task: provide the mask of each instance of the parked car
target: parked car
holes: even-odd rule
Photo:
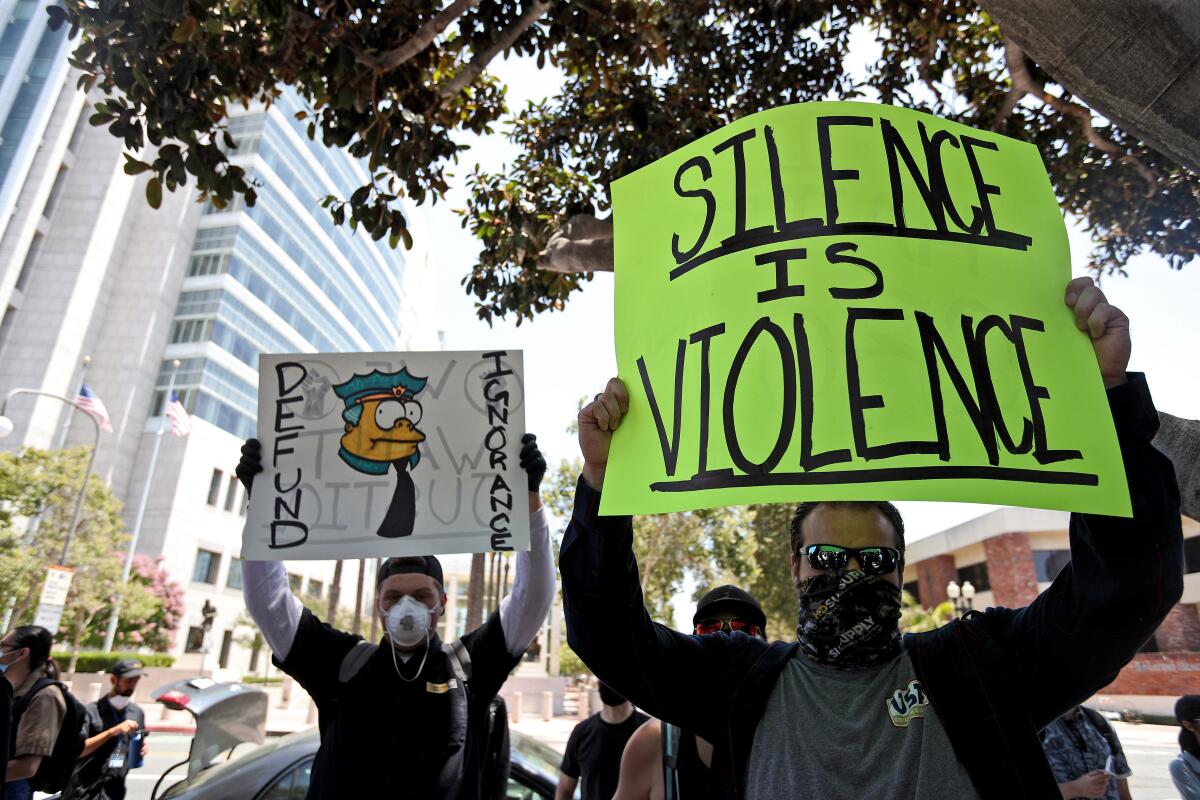
[[[311,770],[320,741],[317,729],[310,729],[273,740],[232,761],[220,762],[172,786],[159,796],[160,800],[304,800],[308,790]],[[551,800],[554,795],[561,755],[545,744],[514,730],[510,732],[511,750],[511,770],[506,796],[510,800]]]

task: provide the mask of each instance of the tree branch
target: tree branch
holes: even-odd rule
[[[398,47],[379,56],[371,56],[364,54],[356,54],[356,61],[378,72],[387,72],[397,68],[429,47],[440,34],[454,21],[467,11],[479,4],[479,0],[455,0],[445,7],[431,20],[414,33],[409,39]]]
[[[1013,86],[1006,96],[1000,112],[993,124],[993,130],[998,130],[1013,111],[1020,100],[1027,95],[1033,96],[1062,114],[1078,120],[1085,136],[1094,147],[1114,157],[1117,161],[1131,165],[1148,185],[1144,197],[1151,198],[1157,191],[1158,175],[1139,159],[1096,130],[1093,124],[1092,112],[1084,106],[1048,92],[1043,83],[1036,80],[1028,70],[1023,50],[1012,40],[1006,39],[1005,58]]]
[[[602,271],[613,271],[613,226],[611,217],[602,220],[586,214],[579,214],[569,218],[559,230],[549,240],[546,247],[539,255],[537,267],[541,270],[563,273],[576,273]]]
[[[552,4],[543,0],[534,0],[518,18],[506,29],[498,37],[490,47],[474,55],[470,63],[457,75],[439,89],[440,96],[445,99],[455,96],[480,76],[487,65],[494,57],[512,46],[522,34],[550,9]]]

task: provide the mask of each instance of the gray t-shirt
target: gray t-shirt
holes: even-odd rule
[[[907,652],[882,667],[851,671],[837,670],[813,663],[799,652],[786,665],[773,690],[755,733],[748,766],[745,796],[751,800],[776,800],[780,798],[871,798],[881,800],[900,798],[978,798],[978,794],[954,753],[945,730],[917,680]]]

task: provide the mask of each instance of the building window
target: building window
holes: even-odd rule
[[[1192,574],[1200,572],[1200,536],[1184,539],[1185,574]]]
[[[199,653],[203,651],[204,637],[204,631],[202,627],[198,626],[192,626],[188,629],[185,647],[185,653]]]
[[[235,557],[231,559],[229,571],[227,578],[227,587],[233,589],[243,589],[242,574],[242,562],[240,558]]]
[[[225,511],[231,511],[234,509],[238,494],[239,482],[236,474],[231,474],[228,478],[226,497],[224,508]]]
[[[217,505],[222,482],[223,474],[220,469],[214,469],[211,477],[207,500],[208,505],[213,506]]]
[[[1039,551],[1033,552],[1037,582],[1046,582],[1053,581],[1058,574],[1070,561],[1070,549],[1065,550]]]
[[[192,578],[193,581],[203,583],[216,584],[220,561],[220,554],[210,551],[202,549],[198,550]]]
[[[310,579],[308,583],[308,587],[307,591],[308,595],[314,598],[321,598],[323,595],[323,582],[321,581]]]
[[[969,581],[978,593],[991,590],[989,573],[986,562],[979,562],[979,563],[963,567],[957,569],[957,581],[961,585]]]
[[[903,591],[911,595],[916,603],[920,605],[919,581],[912,581],[903,585]]]
[[[232,643],[233,630],[226,630],[223,634],[221,648],[220,647],[218,662],[219,668],[224,669],[228,667],[229,659]]]
[[[302,576],[298,575],[299,574],[288,573],[289,588],[294,593],[299,593],[302,585]]]

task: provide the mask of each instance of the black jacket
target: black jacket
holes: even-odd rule
[[[1041,728],[1112,681],[1146,641],[1182,593],[1183,554],[1178,492],[1171,462],[1150,445],[1158,419],[1143,377],[1132,374],[1128,382],[1108,392],[1133,502],[1132,519],[1073,513],[1070,523],[1071,563],[1033,603],[1022,609],[992,608],[926,633],[906,635],[905,644],[917,674],[948,735],[958,757],[982,798],[1060,798],[1037,734]],[[690,636],[653,622],[645,611],[632,546],[632,518],[598,516],[600,495],[580,480],[573,517],[561,547],[560,565],[568,643],[601,680],[653,715],[713,742],[713,774],[726,798],[740,798],[756,728],[782,668],[798,649],[796,642],[769,644],[741,633]]]

